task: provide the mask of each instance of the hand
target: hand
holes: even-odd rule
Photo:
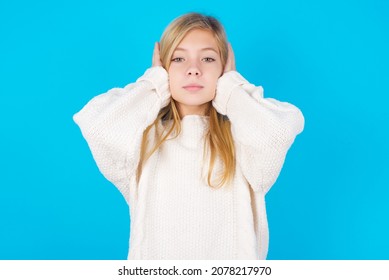
[[[228,56],[224,70],[224,73],[231,71],[235,71],[236,70],[235,59],[234,53],[232,49],[232,47],[230,43],[228,43]]]
[[[160,58],[160,54],[159,47],[160,49],[159,42],[156,42],[154,48],[152,60],[152,67],[158,66],[162,66],[162,63]]]

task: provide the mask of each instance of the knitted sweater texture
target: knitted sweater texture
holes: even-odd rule
[[[265,259],[267,255],[269,237],[265,201],[265,195],[276,180],[282,168],[286,154],[298,133],[302,132],[304,125],[304,118],[300,110],[291,104],[263,97],[263,89],[250,84],[238,72],[232,71],[224,74],[218,81],[216,95],[212,104],[220,114],[226,115],[230,121],[236,152],[236,171],[232,182],[218,189],[208,186],[206,182],[208,163],[203,157],[204,139],[209,123],[209,116],[187,115],[181,119],[182,130],[178,137],[166,141],[145,163],[138,184],[136,180],[136,172],[139,161],[141,143],[144,130],[154,122],[160,110],[170,102],[170,96],[167,71],[160,67],[151,67],[137,81],[122,88],[115,88],[93,98],[81,111],[74,115],[74,121],[78,124],[85,139],[102,174],[118,188],[128,203],[130,210],[130,238],[129,259]],[[149,145],[153,144],[155,132],[153,127],[149,133]],[[221,171],[221,163],[216,162],[215,172]]]

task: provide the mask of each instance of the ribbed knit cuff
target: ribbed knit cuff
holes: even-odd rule
[[[249,82],[245,79],[238,72],[234,71],[230,71],[223,74],[219,79],[217,85],[216,95],[212,103],[215,108],[219,113],[223,115],[227,115],[227,105],[234,89],[234,88],[245,84],[249,84]]]
[[[171,94],[170,93],[169,89],[168,74],[166,70],[161,66],[157,66],[149,68],[145,71],[144,75],[137,79],[137,82],[144,81],[150,82],[153,86],[162,102],[167,105],[167,103],[170,99]]]

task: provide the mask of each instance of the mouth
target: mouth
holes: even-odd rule
[[[189,84],[183,87],[183,88],[188,91],[193,92],[199,91],[199,90],[203,89],[203,86],[202,86],[198,84]]]

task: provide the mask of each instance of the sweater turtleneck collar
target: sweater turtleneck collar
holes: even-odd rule
[[[193,147],[198,147],[200,141],[204,141],[204,136],[208,128],[209,124],[209,116],[193,115],[185,115],[181,120],[181,132],[177,139],[186,146]]]

